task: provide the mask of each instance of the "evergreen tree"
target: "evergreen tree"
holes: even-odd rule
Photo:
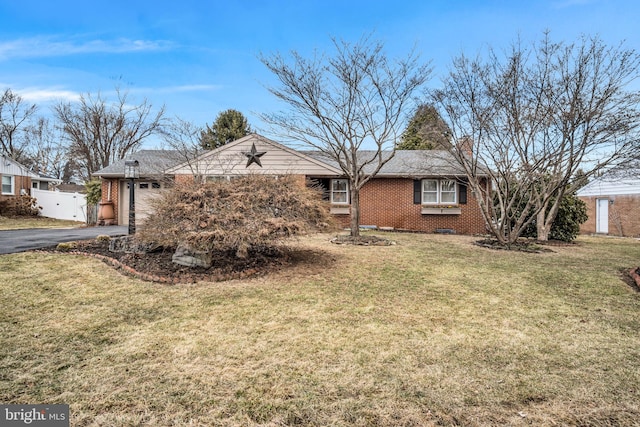
[[[417,150],[424,149],[428,150],[437,149],[449,149],[451,131],[434,106],[430,105],[422,104],[418,108],[401,137],[401,142],[396,148],[402,150]]]
[[[206,124],[206,129],[201,132],[201,144],[204,149],[214,149],[245,136],[251,133],[252,131],[245,116],[239,111],[233,109],[229,109],[220,113],[211,127]]]

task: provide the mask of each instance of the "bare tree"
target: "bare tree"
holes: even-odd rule
[[[152,113],[152,106],[146,99],[137,105],[129,104],[127,92],[116,89],[117,98],[114,103],[109,103],[98,93],[95,97],[90,94],[82,95],[78,103],[60,103],[54,107],[54,111],[60,123],[64,136],[68,143],[68,154],[78,162],[80,169],[79,173],[83,179],[89,180],[94,172],[124,157],[139,148],[144,139],[158,131],[161,127],[164,113],[164,105],[156,113]]]
[[[472,190],[476,195],[487,225],[498,240],[506,244],[514,243],[524,228],[535,218],[539,240],[546,240],[564,194],[573,192],[590,176],[627,158],[638,143],[640,120],[639,107],[640,93],[627,91],[628,84],[639,76],[640,57],[632,50],[607,46],[597,38],[583,38],[576,44],[554,43],[546,33],[542,41],[527,48],[516,42],[504,58],[491,49],[486,56],[470,59],[463,55],[455,59],[449,76],[445,79],[443,89],[434,92],[434,101],[447,121],[458,144],[451,147],[455,157],[465,170]],[[482,177],[489,175],[494,192],[482,185]]]
[[[176,162],[186,164],[190,170],[196,182],[202,181],[203,171],[200,171],[200,166],[196,159],[207,150],[202,147],[201,138],[203,132],[203,128],[181,118],[176,117],[167,121],[167,125],[163,126],[162,135],[165,147],[175,152]]]
[[[6,89],[0,97],[0,149],[1,153],[21,163],[28,161],[27,150],[28,146],[24,138],[24,131],[33,116],[37,110],[37,106],[34,104],[29,105],[24,103],[23,98],[15,93],[10,89]]]
[[[276,133],[286,138],[291,138],[319,151],[337,163],[349,182],[351,209],[351,236],[359,236],[360,211],[359,194],[361,189],[394,155],[396,141],[404,129],[407,112],[413,110],[412,96],[427,80],[431,71],[427,65],[419,64],[417,56],[412,52],[404,59],[392,61],[387,58],[380,42],[371,42],[368,36],[353,44],[333,39],[336,54],[332,57],[317,56],[307,60],[294,51],[288,59],[278,54],[260,59],[273,72],[281,85],[269,89],[277,98],[289,104],[289,112],[262,116],[265,121],[276,127]],[[365,153],[359,150],[369,147],[374,149]]]
[[[170,149],[173,163],[179,170],[188,172],[193,178],[194,182],[200,183],[205,182],[208,176],[220,176],[221,172],[225,174],[232,174],[238,163],[244,156],[240,153],[231,154],[221,153],[216,150],[203,148],[202,139],[203,128],[176,116],[164,126],[162,132],[164,147]]]
[[[29,166],[37,172],[59,179],[64,179],[66,165],[69,161],[66,154],[66,148],[61,140],[61,136],[47,118],[39,117],[33,124],[26,128],[25,133],[25,141],[28,148]]]

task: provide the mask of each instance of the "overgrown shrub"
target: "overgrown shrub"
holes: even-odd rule
[[[251,175],[234,179],[201,184],[194,183],[179,185],[165,192],[152,202],[153,209],[138,233],[141,240],[169,247],[184,245],[199,251],[236,251],[237,256],[246,257],[249,249],[275,246],[287,238],[327,227],[330,221],[328,205],[322,199],[319,190],[302,185],[294,176],[275,177],[258,175]]]
[[[20,195],[13,197],[7,198],[0,201],[0,215],[7,216],[35,216],[39,215],[42,208],[37,203],[37,199],[27,195]]]

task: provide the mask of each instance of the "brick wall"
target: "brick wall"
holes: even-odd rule
[[[113,202],[113,206],[115,217],[114,224],[118,224],[119,216],[119,179],[102,179],[101,184],[101,201],[105,202],[109,201],[109,182],[111,182],[111,201]]]
[[[613,235],[631,237],[640,237],[640,195],[614,195],[610,196],[601,196],[579,197],[586,203],[587,207],[588,220],[580,227],[581,234],[589,234],[596,233],[596,209],[597,199],[607,199],[614,202],[609,204],[608,213],[609,213],[608,228],[608,234]]]
[[[360,194],[361,214],[361,225],[374,225],[380,227],[427,232],[434,232],[438,229],[452,229],[459,234],[470,234],[485,233],[484,221],[474,196],[471,191],[467,191],[467,203],[459,205],[462,213],[453,215],[437,215],[421,213],[422,204],[414,204],[413,195],[414,179],[398,179],[376,178],[366,184],[362,189]],[[334,215],[339,224],[345,227],[349,225],[350,215]]]
[[[9,176],[13,176],[14,187],[14,191],[13,196],[17,196],[21,194],[21,189],[24,189],[30,195],[31,183],[31,178],[27,176],[15,175],[7,175]],[[2,195],[0,191],[0,199],[13,197],[9,195]],[[2,176],[0,173],[0,180]]]
[[[194,182],[194,176],[192,175],[175,175],[174,181],[178,184],[186,184]]]

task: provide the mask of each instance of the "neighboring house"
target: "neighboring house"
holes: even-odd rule
[[[464,174],[447,152],[436,150],[400,150],[360,192],[361,225],[401,230],[470,234],[486,232],[481,213],[474,197],[464,184]],[[140,151],[130,157],[140,163],[140,178],[136,180],[135,195],[136,217],[144,219],[150,199],[174,182],[183,182],[197,178],[205,180],[230,179],[235,176],[251,174],[286,175],[298,175],[301,181],[321,186],[331,207],[331,212],[341,225],[348,226],[350,218],[350,207],[348,181],[334,161],[317,152],[298,151],[256,134],[252,134],[201,155],[189,161],[180,160],[180,154],[174,151],[156,150]],[[124,159],[94,173],[102,179],[103,203],[113,203],[116,224],[124,225],[128,223],[129,181],[124,179]],[[370,156],[373,152],[362,151],[359,155]]]
[[[35,173],[11,158],[2,155],[0,158],[0,174],[1,186],[0,199],[4,199],[17,196],[21,194],[30,194],[30,190],[33,188],[44,190],[48,189],[50,184],[60,183],[60,180]]]
[[[54,187],[60,184],[62,180],[33,172],[14,160],[4,156],[0,156],[0,179],[2,185],[0,195],[0,205],[7,205],[11,202],[7,200],[23,194],[27,194],[36,199],[40,215],[46,217],[79,221],[84,221],[86,217],[86,201],[83,196],[73,193],[64,193],[57,191],[52,191]]]
[[[610,171],[590,182],[577,192],[578,197],[586,203],[587,207],[588,220],[581,227],[581,233],[588,234],[594,233],[636,237],[640,236],[640,163],[633,166],[628,166]]]

